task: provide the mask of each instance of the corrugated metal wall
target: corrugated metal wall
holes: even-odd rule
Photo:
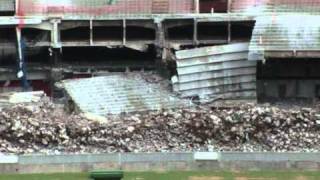
[[[301,51],[311,51],[320,50],[320,16],[308,15],[283,15],[285,16],[269,17],[258,17],[253,33],[253,35],[250,46],[250,51],[294,51],[292,50]]]
[[[63,0],[59,1],[55,0],[19,0],[19,10],[20,14],[27,15],[62,15],[70,17],[82,16],[95,17],[107,16],[121,14],[142,14],[165,13],[189,13],[193,12],[194,6],[194,0],[164,0],[168,2],[158,2],[163,0],[117,0],[113,3],[109,5],[109,1],[95,0]],[[169,6],[167,7],[160,7],[162,6]]]
[[[281,13],[295,13],[297,12],[302,13],[315,14],[319,14],[320,12],[320,1],[318,0],[233,0],[231,8],[232,12],[238,12],[253,13],[257,14],[266,13],[270,13],[274,12]]]
[[[309,54],[310,57],[320,57],[313,52],[320,51],[320,25],[319,21],[320,17],[320,1],[318,0],[264,0],[265,5],[262,9],[266,12],[271,12],[271,14],[266,14],[266,16],[258,16],[257,18],[250,45],[250,59],[255,60],[263,60],[268,52],[299,52],[311,52],[314,54]],[[269,53],[268,57],[279,56],[279,55]],[[295,54],[291,55],[290,54],[286,56],[296,56]]]
[[[209,98],[219,98],[228,100],[247,99],[256,99],[256,63],[248,61],[248,43],[238,43],[234,44],[208,47],[179,51],[176,53],[177,61],[178,78],[173,78],[174,90],[180,93],[183,97],[194,96],[198,96],[202,99]]]

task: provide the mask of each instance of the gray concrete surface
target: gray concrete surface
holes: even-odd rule
[[[86,172],[99,169],[114,170],[120,169],[128,171],[157,171],[178,170],[182,171],[189,170],[253,170],[257,171],[262,170],[304,170],[315,171],[320,170],[320,153],[248,153],[232,152],[220,153],[216,152],[204,153],[198,152],[196,153],[126,153],[122,154],[118,153],[112,154],[98,154],[76,155],[42,155],[0,156],[0,173],[46,173],[81,172]]]

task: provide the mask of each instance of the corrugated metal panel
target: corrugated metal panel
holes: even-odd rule
[[[64,88],[79,108],[82,111],[104,116],[108,114],[118,114],[124,112],[131,112],[151,110],[158,110],[168,108],[174,108],[188,105],[185,100],[181,100],[174,96],[160,83],[148,83],[142,76],[135,74],[130,74],[128,75],[121,74],[117,75],[112,75],[108,76],[74,80],[67,80],[63,82]]]
[[[15,0],[0,0],[0,11],[14,11],[15,9]]]
[[[130,15],[139,14],[166,13],[188,13],[193,12],[193,0],[161,0],[161,1],[169,6],[164,9],[160,7],[155,7],[160,9],[156,10],[154,6],[159,0],[115,0],[115,2],[109,5],[109,1],[93,0],[63,0],[59,1],[55,0],[20,0],[19,7],[19,13],[26,15],[44,15],[42,16],[53,15],[51,16],[58,15],[70,18],[80,16],[93,17],[110,16],[114,16],[118,14],[126,14]],[[159,13],[158,10],[162,10]]]
[[[318,0],[233,0],[231,8],[232,12],[241,12],[258,14],[265,13],[274,13],[272,12],[281,13],[296,13],[319,14],[320,12],[320,1]]]
[[[201,98],[219,98],[228,100],[245,99],[256,99],[256,63],[248,61],[248,43],[238,43],[234,44],[208,47],[179,51],[176,53],[177,61],[177,67],[178,77],[173,77],[174,90],[180,93],[183,97],[194,96],[198,96]]]
[[[320,16],[312,15],[280,15],[275,17],[269,16],[262,17],[258,17],[254,29],[252,39],[250,45],[250,57],[258,56],[263,58],[264,52],[271,51],[320,51]]]
[[[267,7],[270,0],[232,0],[231,5],[231,11],[234,12],[244,12],[251,13],[260,13],[264,12],[265,9],[269,9],[269,7]]]

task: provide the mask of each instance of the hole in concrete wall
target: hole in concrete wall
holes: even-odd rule
[[[48,44],[50,41],[50,32],[48,31],[38,29],[30,28],[23,28],[22,31],[22,36],[26,43],[34,44],[41,43],[39,44],[44,43]]]
[[[254,26],[255,23],[253,22],[247,22],[243,23],[232,23],[231,26],[231,40],[234,42],[249,42],[251,39]]]
[[[285,84],[282,84],[278,85],[278,94],[280,98],[285,98],[287,93],[287,86]]]
[[[77,42],[82,41],[89,42],[90,40],[90,22],[84,21],[86,22],[80,21],[75,22],[69,21],[65,21],[67,22],[62,22],[62,23],[59,28],[60,28],[61,37],[61,41],[64,42]]]
[[[122,21],[93,21],[93,41],[109,41],[107,40],[116,41],[121,41],[122,43],[123,37],[123,26]]]
[[[185,25],[174,27],[168,29],[167,39],[172,40],[193,40],[193,36],[194,30],[193,30],[194,28],[192,24],[190,25]]]
[[[2,66],[15,65],[16,61],[17,50],[16,47],[16,35],[15,28],[0,28],[0,66]]]
[[[267,59],[265,64],[259,62],[257,68],[257,83],[258,99],[261,101],[271,101],[294,100],[304,101],[319,97],[320,72],[317,70],[320,65],[320,61],[317,59],[289,59],[283,58],[281,59]]]
[[[257,76],[258,74],[258,79],[275,79],[273,78],[280,79],[319,79],[320,77],[320,71],[316,68],[320,66],[320,61],[317,59],[268,59],[265,64],[259,63],[258,64],[258,69]]]
[[[227,40],[228,38],[228,25],[224,23],[198,23],[198,40]]]
[[[135,50],[128,48],[115,48],[95,47],[91,47],[63,48],[62,63],[64,63],[75,66],[93,66],[98,69],[100,68],[103,69],[119,71],[125,71],[128,66],[131,70],[151,69],[155,67],[156,52],[154,47],[150,46],[147,51],[143,52]]]
[[[109,27],[103,26],[105,27],[94,27],[93,30],[93,41],[106,41],[110,40],[117,41],[122,41],[123,39],[123,28],[121,27]]]
[[[50,57],[48,49],[48,47],[43,47],[39,48],[35,47],[29,47],[27,48],[26,49],[27,52],[26,57],[26,62],[29,63],[43,63],[48,64],[50,61]]]
[[[316,98],[318,98],[319,100],[320,96],[320,84],[316,84],[315,87],[315,94]]]
[[[228,0],[201,0],[199,1],[200,5],[200,13],[212,13],[210,12],[219,13],[226,13],[228,10]]]
[[[142,27],[136,26],[127,26],[126,31],[127,40],[130,41],[137,40],[155,40],[155,33],[156,33],[154,29]]]
[[[61,31],[61,41],[64,42],[70,42],[85,41],[89,42],[90,38],[90,31],[89,27],[77,27],[79,28],[74,28],[66,30]]]
[[[0,40],[1,40],[0,42],[10,42],[14,41],[15,43],[16,39],[16,33],[15,28],[8,28],[10,27],[5,28],[1,27],[0,30]]]
[[[194,20],[190,19],[180,20],[175,20],[169,19],[171,20],[166,20],[164,21],[165,37],[168,40],[193,40],[194,32]]]

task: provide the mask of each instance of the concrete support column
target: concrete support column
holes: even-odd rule
[[[163,51],[164,53],[163,49],[165,48],[165,36],[163,24],[162,19],[155,19],[156,27],[156,41],[157,55],[158,57],[163,59]]]
[[[60,37],[60,32],[58,26],[58,24],[62,21],[59,19],[54,19],[52,20],[51,21],[52,25],[51,36],[51,46],[54,48],[61,48],[62,44],[61,46]]]
[[[127,38],[127,26],[126,19],[123,19],[122,24],[123,22],[123,46],[127,45],[126,44]]]
[[[94,42],[93,41],[93,21],[91,18],[90,23],[90,46],[93,46]]]
[[[52,66],[56,66],[61,60],[61,49],[53,48],[49,48],[50,57],[50,61],[52,65]]]
[[[194,31],[193,37],[194,45],[198,45],[199,44],[198,39],[198,22],[196,18],[194,20],[194,25],[193,30],[194,28],[193,32]]]

